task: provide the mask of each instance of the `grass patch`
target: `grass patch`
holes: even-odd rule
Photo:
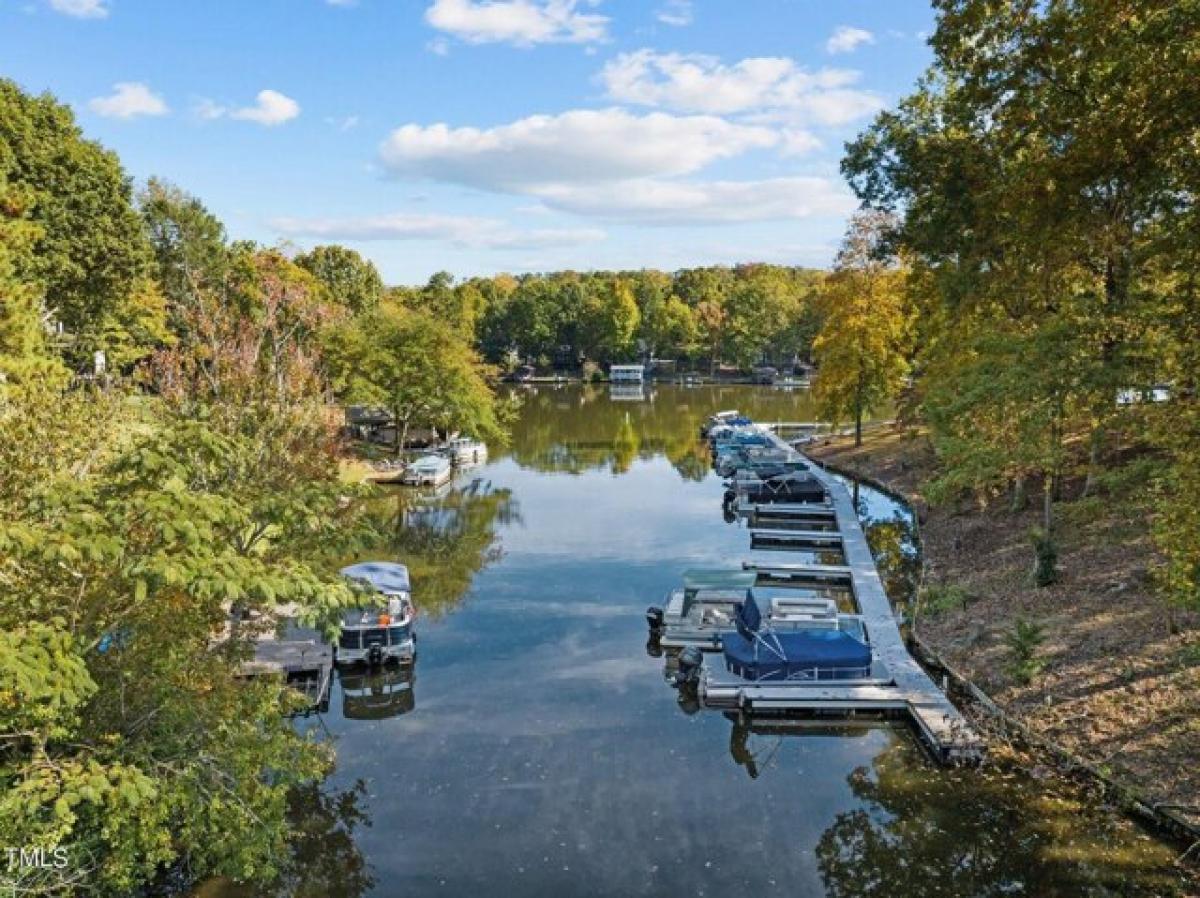
[[[1176,659],[1179,666],[1186,668],[1196,666],[1200,666],[1200,642],[1182,646],[1176,653]]]
[[[965,610],[969,601],[969,595],[963,587],[955,584],[935,584],[923,587],[918,597],[921,610],[930,615],[938,615],[953,610]]]

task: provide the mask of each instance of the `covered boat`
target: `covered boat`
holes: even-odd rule
[[[828,501],[828,493],[824,485],[809,473],[798,471],[788,471],[780,473],[773,473],[765,477],[754,474],[736,479],[726,494],[726,501],[734,501],[740,494],[750,502],[757,503],[787,502],[792,503],[822,503]]]
[[[450,458],[438,455],[427,455],[416,460],[405,470],[401,478],[401,482],[407,485],[426,486],[439,486],[449,481],[452,476],[452,468]]]
[[[744,448],[755,447],[766,448],[774,445],[770,437],[754,428],[746,427],[723,427],[714,430],[710,436],[714,456],[724,448]]]
[[[376,665],[391,661],[411,661],[415,656],[415,635],[413,626],[415,615],[408,569],[402,564],[387,562],[365,562],[344,567],[340,573],[348,579],[370,587],[379,597],[375,603],[343,612],[336,656],[338,664],[368,663]]]
[[[715,413],[707,418],[700,428],[700,437],[708,437],[715,428],[725,426],[743,426],[752,423],[751,419],[742,415],[736,410],[723,410]]]
[[[670,591],[664,606],[647,608],[647,621],[659,645],[666,648],[693,646],[706,650],[720,650],[723,636],[735,631],[738,612],[746,604],[754,605],[757,612],[759,599],[755,590],[758,572],[745,569],[689,569],[683,573],[683,587]],[[861,636],[862,626],[857,616],[838,613],[836,602],[823,596],[791,594],[793,590],[784,590],[785,594],[769,598],[768,621],[771,627],[782,630],[807,629],[844,629]]]
[[[786,630],[765,626],[761,612],[756,602],[748,601],[741,605],[735,618],[736,631],[722,637],[722,649],[727,670],[738,677],[752,681],[814,682],[868,679],[871,673],[872,655],[868,644],[841,628],[817,627],[802,627]]]

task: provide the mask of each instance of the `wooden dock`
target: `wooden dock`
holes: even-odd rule
[[[738,503],[738,510],[756,524],[767,518],[796,521],[805,517],[834,522],[838,544],[822,543],[820,548],[841,547],[845,565],[764,564],[744,563],[743,568],[759,571],[765,578],[826,585],[833,583],[849,585],[870,639],[875,659],[870,682],[841,685],[834,682],[812,685],[752,682],[728,673],[720,663],[704,664],[699,691],[705,704],[748,712],[786,710],[841,715],[861,710],[880,711],[910,717],[935,758],[944,763],[978,762],[984,751],[983,743],[960,712],[908,652],[848,490],[841,480],[809,461],[811,473],[828,489],[828,506]],[[831,533],[754,528],[750,533],[762,546],[766,540],[780,542],[791,537],[827,539]],[[788,445],[770,426],[758,425],[779,448],[792,451],[798,459],[809,460]]]
[[[306,703],[299,713],[307,714],[316,711],[323,711],[327,708],[333,675],[334,661],[333,647],[317,633],[306,628],[292,627],[281,639],[267,634],[253,641],[253,658],[242,663],[238,675],[248,678],[267,676],[277,676],[305,697]]]

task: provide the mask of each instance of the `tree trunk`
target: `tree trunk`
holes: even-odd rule
[[[1010,505],[1010,511],[1014,512],[1019,512],[1025,509],[1028,504],[1028,498],[1026,488],[1026,480],[1025,475],[1018,475],[1013,481],[1012,497]]]
[[[862,444],[863,422],[863,409],[861,404],[856,404],[855,417],[855,446],[860,448]]]
[[[1099,472],[1101,455],[1105,437],[1105,430],[1103,424],[1097,424],[1092,431],[1090,441],[1088,469],[1083,489],[1080,498],[1087,498],[1095,486],[1096,478]]]
[[[394,441],[393,447],[394,451],[394,457],[399,458],[407,437],[408,425],[408,418],[403,419],[403,427],[401,427],[401,419],[398,409],[393,409]]]
[[[1053,506],[1055,489],[1054,484],[1055,477],[1047,473],[1044,487],[1043,498],[1042,527],[1048,539],[1052,531],[1053,523]]]

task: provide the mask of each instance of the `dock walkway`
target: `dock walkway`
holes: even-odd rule
[[[720,707],[765,710],[802,710],[846,715],[862,709],[905,713],[913,719],[921,736],[937,758],[944,763],[975,762],[983,756],[983,743],[967,721],[907,650],[847,487],[842,481],[791,447],[769,425],[758,426],[776,445],[808,463],[812,474],[828,489],[833,517],[844,558],[844,566],[812,565],[743,565],[769,575],[849,581],[877,660],[887,671],[887,680],[866,685],[783,686],[747,681],[727,672],[722,665],[706,665],[702,686],[705,703]],[[785,517],[790,511],[798,517],[814,513],[812,508],[750,505],[742,502],[738,509],[753,521],[763,515]],[[754,529],[757,538],[778,538],[787,531]],[[804,533],[801,538],[826,538],[829,534]]]

